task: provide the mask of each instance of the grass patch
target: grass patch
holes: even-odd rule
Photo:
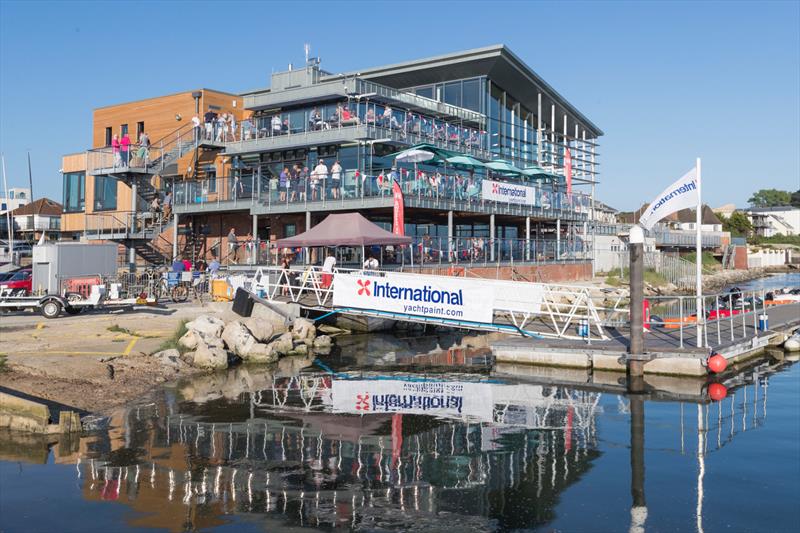
[[[179,339],[188,332],[186,325],[189,320],[182,320],[170,338],[165,339],[156,351],[162,351],[172,349],[177,349],[182,354],[188,351],[187,349],[178,343]]]
[[[717,269],[721,267],[721,263],[714,256],[711,252],[706,251],[702,253],[702,264],[704,268],[713,269]],[[685,260],[691,263],[696,263],[696,252],[690,252],[680,257]]]
[[[7,356],[2,354],[0,354],[0,373],[3,373],[8,371],[7,360]]]
[[[114,325],[107,327],[107,331],[114,333],[118,333],[133,336],[139,336],[135,332],[123,327],[119,326],[118,324],[114,324]]]
[[[664,286],[668,284],[668,280],[661,274],[655,271],[656,270],[645,269],[643,275],[644,282],[654,287]],[[622,277],[620,277],[619,269],[606,277],[606,284],[613,287],[617,287],[629,284],[629,269],[627,268],[622,270]]]

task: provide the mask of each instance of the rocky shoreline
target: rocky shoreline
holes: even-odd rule
[[[782,267],[770,267],[756,268],[745,270],[725,270],[703,276],[703,289],[704,293],[713,293],[718,292],[729,286],[767,277],[776,274],[795,272],[798,270],[784,266]],[[680,289],[671,283],[664,286],[656,286],[645,283],[645,294],[651,296],[667,296],[690,295],[695,293],[692,290]]]

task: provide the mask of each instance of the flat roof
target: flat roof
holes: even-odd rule
[[[489,46],[450,53],[388,65],[353,71],[335,76],[357,76],[365,78],[405,78],[420,80],[422,83],[411,83],[407,86],[421,85],[433,82],[424,80],[429,79],[437,73],[457,73],[449,79],[458,79],[477,75],[482,72],[491,78],[513,81],[523,78],[537,86],[539,89],[581,122],[597,136],[603,135],[603,131],[566,99],[505,45],[496,44]],[[432,75],[427,78],[412,74],[424,70],[432,71]],[[510,90],[510,86],[503,89]],[[444,77],[440,81],[446,81]]]
[[[145,98],[111,104],[94,108],[93,110],[98,110],[123,105],[157,99],[184,94],[190,94],[197,91],[217,93],[237,97],[242,95],[234,93],[205,88],[201,88],[197,89],[191,89],[168,94]]]
[[[364,79],[383,80],[381,83],[397,88],[403,88],[484,75],[496,81],[501,80],[507,85],[532,84],[548,99],[581,123],[597,138],[605,133],[557,91],[505,45],[497,44],[484,47],[460,51],[392,64],[335,74],[321,75],[320,82],[345,77],[359,77]],[[240,93],[241,97],[270,91],[269,87]],[[536,98],[531,94],[514,95],[520,99],[526,96]],[[525,106],[533,110],[536,106],[529,102]],[[524,87],[520,87],[520,93],[524,92]],[[506,85],[503,89],[510,90]],[[556,124],[551,125],[554,129]]]

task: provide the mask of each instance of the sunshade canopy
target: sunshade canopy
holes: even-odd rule
[[[560,176],[549,171],[543,169],[537,166],[527,167],[522,169],[522,173],[527,176],[542,179],[550,179],[555,181],[559,180]]]
[[[276,242],[277,247],[284,248],[326,246],[328,247],[345,246],[396,245],[411,243],[410,237],[396,235],[374,224],[358,213],[346,213],[344,214],[330,214],[322,222],[305,232],[295,236],[281,239]]]
[[[466,155],[457,155],[452,157],[448,157],[445,161],[449,164],[462,166],[471,168],[486,167],[485,163],[482,162],[470,156]]]
[[[508,173],[523,174],[522,170],[505,160],[494,160],[496,161],[487,162],[485,166],[493,170],[500,172]]]

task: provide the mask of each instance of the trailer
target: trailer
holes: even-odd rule
[[[0,294],[0,311],[4,312],[29,310],[37,311],[44,317],[50,319],[56,318],[61,315],[62,311],[70,315],[76,315],[86,309],[96,308],[123,309],[127,307],[132,308],[138,305],[155,305],[157,301],[153,298],[140,298],[108,299],[105,285],[93,285],[87,298],[78,293],[66,293],[62,296],[58,294],[47,294],[43,296],[15,296],[8,294]]]

